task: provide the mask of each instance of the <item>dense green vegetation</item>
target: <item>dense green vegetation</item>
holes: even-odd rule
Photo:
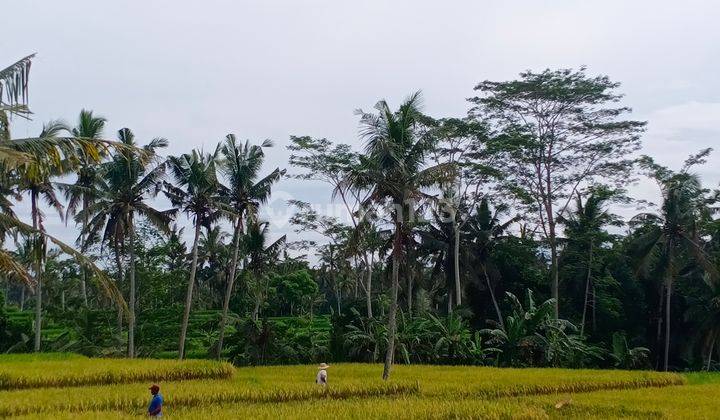
[[[718,369],[720,220],[714,216],[720,194],[708,188],[693,172],[710,153],[710,148],[691,155],[680,169],[665,168],[640,152],[644,122],[631,120],[618,90],[620,84],[580,68],[521,73],[516,81],[478,83],[466,116],[440,117],[423,114],[418,92],[395,108],[381,100],[372,112],[358,111],[359,139],[341,143],[305,136],[291,136],[287,167],[266,168],[265,154],[273,142],[240,141],[231,133],[209,151],[196,150],[177,156],[160,155],[171,139],[136,139],[129,128],[120,129],[115,140],[105,130],[106,118],[83,109],[74,125],[50,122],[36,138],[16,139],[11,136],[13,118],[28,118],[27,95],[31,55],[0,72],[0,353],[70,351],[92,356],[179,358],[221,358],[237,365],[292,364],[316,362],[384,362],[383,377],[388,379],[393,363],[678,370]],[[273,219],[265,220],[263,210],[283,176],[327,186],[326,206],[293,199],[286,203],[298,241],[272,235]],[[654,207],[633,199],[626,190],[631,180],[647,176],[658,183],[660,200]],[[49,211],[57,212],[77,234],[74,248],[47,234],[43,224]],[[632,203],[644,208],[637,216],[621,217],[618,205]],[[26,221],[17,211],[20,200],[29,203],[31,217]]]

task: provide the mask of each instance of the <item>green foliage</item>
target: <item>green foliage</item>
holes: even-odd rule
[[[319,290],[318,285],[311,275],[307,270],[301,270],[285,274],[277,274],[272,276],[270,281],[272,286],[275,290],[275,295],[281,308],[287,308],[287,312],[292,316],[298,309],[301,314],[311,311],[311,307],[307,307],[309,301],[311,306],[313,299],[317,294]]]
[[[230,358],[236,365],[291,364],[301,363],[309,360],[318,362],[330,360],[329,348],[330,340],[330,324],[327,317],[299,318],[274,318],[257,321],[250,319],[243,320],[237,328],[237,332],[229,337],[227,341],[230,348]]]
[[[27,116],[27,79],[32,55],[0,70],[0,281],[5,294],[0,314],[0,352],[71,351],[94,356],[227,357],[239,364],[303,363],[309,360],[383,362],[386,380],[392,363],[639,368],[717,369],[720,344],[720,223],[716,217],[720,192],[707,190],[692,169],[708,160],[710,148],[689,156],[679,172],[658,164],[650,157],[632,158],[646,123],[630,119],[617,83],[581,68],[522,72],[516,80],[479,82],[468,116],[436,118],[423,114],[420,93],[413,94],[396,108],[380,100],[372,112],[358,111],[362,148],[307,136],[292,136],[288,147],[296,181],[318,181],[332,188],[331,200],[350,215],[347,220],[299,200],[289,200],[295,212],[290,221],[301,240],[290,244],[260,215],[286,171],[279,167],[262,174],[268,140],[255,145],[228,134],[210,154],[198,150],[161,160],[156,153],[169,142],[160,137],[139,148],[130,129],[120,129],[117,143],[103,140],[107,119],[83,109],[72,129],[59,121],[47,122],[38,138],[12,140],[10,134],[11,115]],[[632,202],[621,188],[637,175],[636,167],[659,183],[662,202],[655,212],[640,213],[626,224],[612,213],[613,206]],[[47,207],[75,223],[80,253],[44,232]],[[194,229],[191,243],[176,217],[181,212],[190,217]],[[173,207],[158,211],[151,200],[163,189]],[[31,220],[26,224],[15,206],[28,194]],[[72,259],[47,247],[48,239]]]
[[[610,356],[613,360],[616,367],[623,369],[637,369],[646,368],[648,364],[649,349],[642,347],[629,347],[626,335],[622,333],[614,332],[612,338],[612,349]]]

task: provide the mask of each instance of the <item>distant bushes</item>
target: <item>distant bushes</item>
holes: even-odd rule
[[[257,321],[249,319],[240,321],[236,333],[229,337],[228,342],[230,360],[237,365],[290,364],[307,363],[331,360],[330,345],[331,325],[328,317],[288,317],[265,319]]]

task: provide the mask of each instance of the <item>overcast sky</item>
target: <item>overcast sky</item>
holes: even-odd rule
[[[37,51],[30,78],[30,106],[36,117],[33,122],[13,121],[14,137],[37,135],[43,121],[59,118],[73,122],[81,108],[91,109],[110,120],[105,136],[113,138],[120,127],[131,127],[141,144],[158,135],[170,139],[169,155],[204,147],[209,150],[229,132],[256,142],[270,137],[277,145],[269,151],[265,168],[287,165],[289,135],[312,135],[359,146],[356,108],[370,109],[378,99],[385,98],[394,106],[412,91],[423,90],[426,113],[436,117],[465,115],[474,85],[481,80],[509,80],[522,70],[587,66],[590,74],[606,74],[621,83],[626,105],[633,107],[633,118],[649,121],[643,152],[676,169],[690,152],[720,145],[720,5],[712,1],[416,1],[151,1],[19,1],[3,3],[0,48],[3,65]],[[316,203],[329,203],[330,191],[323,186],[284,180],[276,189],[277,207],[289,197]],[[707,186],[718,186],[720,149],[700,171]],[[48,211],[48,230],[70,241],[77,235]],[[657,199],[655,184],[644,182],[631,188],[639,198]],[[289,229],[276,226],[274,235]]]

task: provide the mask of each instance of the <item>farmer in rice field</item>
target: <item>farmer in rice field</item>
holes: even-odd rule
[[[148,408],[148,416],[153,417],[162,417],[162,412],[163,398],[161,394],[159,393],[160,389],[157,384],[153,384],[149,389],[152,395],[152,399]]]
[[[326,386],[327,384],[327,370],[330,366],[325,363],[321,363],[318,368],[319,370],[316,377],[316,384],[323,385],[321,386]]]

